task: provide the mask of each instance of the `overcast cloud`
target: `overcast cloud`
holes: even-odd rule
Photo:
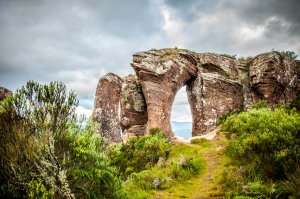
[[[201,52],[214,52],[242,56],[250,56],[274,49],[295,51],[299,56],[300,50],[300,0],[212,0],[208,1],[194,0],[183,1],[179,0],[82,0],[0,0],[0,85],[14,90],[24,84],[29,80],[35,80],[42,83],[47,83],[52,80],[59,80],[67,84],[68,88],[75,90],[80,101],[78,112],[90,114],[93,106],[94,95],[98,80],[103,75],[108,72],[112,72],[124,77],[133,71],[130,66],[133,53],[156,48],[174,47],[185,48]],[[173,120],[182,121],[191,121],[191,117],[185,91],[183,88],[176,98],[172,115]]]

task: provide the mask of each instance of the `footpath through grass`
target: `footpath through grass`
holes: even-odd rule
[[[172,198],[190,198],[195,199],[218,198],[224,198],[224,189],[222,181],[223,173],[225,168],[228,161],[224,153],[228,143],[225,137],[222,134],[217,136],[211,140],[205,140],[201,141],[197,144],[177,144],[173,145],[172,153],[170,158],[178,157],[186,155],[193,155],[203,157],[204,161],[204,170],[198,174],[187,180],[183,180],[171,181],[170,185],[166,189],[158,190],[152,192],[152,198],[159,199]]]

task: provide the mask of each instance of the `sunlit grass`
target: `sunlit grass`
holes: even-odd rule
[[[146,172],[145,178],[139,179],[139,183],[135,183],[132,181],[126,184],[127,191],[131,192],[133,198],[193,198],[202,197],[223,196],[224,193],[222,181],[223,177],[224,167],[227,163],[228,159],[224,155],[224,151],[227,145],[227,141],[223,135],[218,135],[216,140],[202,140],[196,144],[182,144],[176,143],[172,144],[172,148],[169,159],[162,161]],[[197,172],[192,174],[188,172],[179,171],[179,178],[174,178],[174,162],[178,162],[183,158],[187,159],[192,158],[199,160],[200,170]],[[168,179],[167,181],[156,188],[151,187],[153,178],[153,176],[156,176],[160,179]],[[147,179],[150,180],[147,189],[143,189],[142,181]]]

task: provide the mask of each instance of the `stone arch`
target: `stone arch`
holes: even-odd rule
[[[176,93],[185,84],[193,120],[192,135],[196,136],[204,133],[216,127],[219,118],[244,108],[248,108],[251,104],[259,99],[266,100],[271,107],[279,102],[289,102],[299,91],[299,69],[300,62],[274,52],[266,53],[257,56],[252,59],[242,60],[237,60],[233,57],[226,55],[221,55],[210,53],[200,53],[177,48],[169,49],[153,50],[134,54],[132,66],[137,74],[122,78],[110,73],[101,78],[97,87],[93,120],[100,124],[100,131],[112,141],[120,141],[120,126],[125,134],[142,135],[153,127],[161,127],[166,137],[172,139],[174,135],[171,128],[170,119],[172,107]],[[121,119],[118,118],[118,107],[121,103]]]
[[[167,49],[160,51],[150,51],[138,53],[133,56],[134,61],[132,65],[141,82],[142,89],[146,100],[148,118],[147,125],[147,130],[153,127],[160,127],[163,131],[166,137],[173,138],[174,136],[171,127],[170,120],[172,107],[176,93],[183,86],[195,79],[197,74],[198,69],[196,65],[195,66],[196,61],[192,54],[189,54],[183,51],[179,51],[176,49]]]
[[[242,87],[238,80],[238,72],[235,60],[234,58],[226,55],[218,55],[210,53],[195,53],[191,51],[172,49],[163,49],[137,53],[134,56],[132,65],[141,83],[146,102],[148,115],[147,129],[154,127],[160,127],[168,138],[174,138],[170,123],[170,115],[175,96],[178,90],[185,85],[187,86],[187,93],[192,115],[192,135],[195,136],[202,134],[215,127],[219,118],[225,115],[240,109],[243,103]]]

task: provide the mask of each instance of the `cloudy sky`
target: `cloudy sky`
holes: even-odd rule
[[[213,52],[241,56],[249,56],[272,50],[289,50],[300,54],[300,0],[294,0],[184,0],[70,0],[0,0],[0,85],[14,90],[25,84],[29,80],[34,80],[44,84],[52,80],[58,80],[64,82],[71,89],[77,92],[80,103],[78,112],[90,115],[93,105],[94,95],[99,77],[108,72],[112,72],[122,76],[133,73],[130,64],[133,52],[170,47],[186,48],[200,52]],[[190,113],[184,88],[176,96],[174,107],[173,120],[182,121],[191,121]]]

